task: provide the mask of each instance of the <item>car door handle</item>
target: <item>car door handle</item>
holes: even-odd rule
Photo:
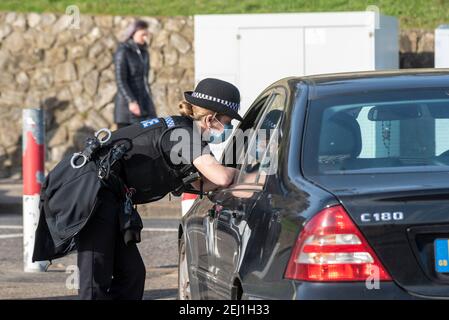
[[[212,208],[208,210],[208,214],[207,214],[209,218],[214,219],[216,215],[216,211],[215,208]]]
[[[223,208],[220,204],[216,203],[217,204],[214,204],[212,208],[208,210],[207,214],[209,218],[214,219],[216,218],[219,213],[220,213]]]

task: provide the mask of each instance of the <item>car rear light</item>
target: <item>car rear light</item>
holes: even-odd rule
[[[342,206],[338,205],[324,209],[315,216],[307,223],[298,238],[292,252],[285,274],[285,278],[304,281],[365,281],[369,277],[378,276],[378,280],[383,281],[392,280],[370,246]]]

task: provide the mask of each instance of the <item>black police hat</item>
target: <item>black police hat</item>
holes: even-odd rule
[[[185,99],[190,103],[197,106],[217,112],[217,113],[226,115],[234,119],[241,121],[244,119],[237,113],[240,107],[240,94],[238,89],[230,83],[218,79],[210,78],[206,78],[199,82],[194,91],[190,91],[184,92]]]

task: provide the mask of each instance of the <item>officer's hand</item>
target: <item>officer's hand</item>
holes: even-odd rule
[[[141,116],[141,113],[139,105],[137,102],[130,102],[129,105],[129,109],[131,113],[137,116]]]
[[[226,187],[230,185],[233,181],[235,173],[235,169],[230,167],[226,167],[219,163],[211,154],[205,154],[200,156],[193,160],[193,164],[201,174],[211,182],[217,186],[222,187]]]
[[[236,168],[232,168],[234,172],[234,181],[237,179],[240,173],[240,170]]]

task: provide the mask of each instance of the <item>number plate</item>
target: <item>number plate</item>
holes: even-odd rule
[[[438,239],[434,241],[435,255],[435,267],[437,272],[440,273],[449,273],[449,239]]]

